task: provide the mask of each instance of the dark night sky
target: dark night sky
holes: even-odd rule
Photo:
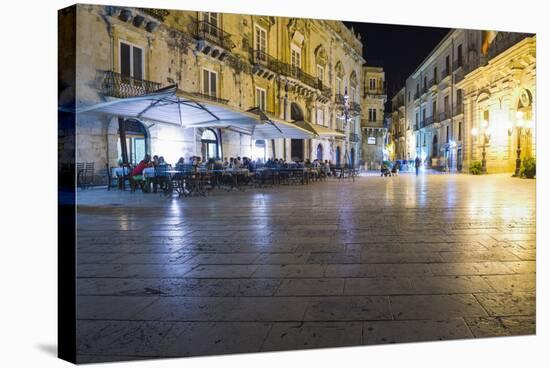
[[[363,55],[369,65],[384,67],[388,89],[388,101],[399,89],[404,86],[406,78],[412,73],[431,51],[448,32],[449,28],[442,28],[396,25],[369,23],[343,22],[349,27],[353,26],[356,33],[360,32],[363,45]]]

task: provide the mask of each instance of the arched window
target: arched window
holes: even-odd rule
[[[211,129],[205,129],[202,134],[201,139],[201,150],[202,160],[206,161],[211,158],[215,158],[219,157],[218,150],[218,138],[215,132]]]
[[[257,160],[258,159],[262,160],[262,162],[266,162],[266,144],[265,140],[255,140],[252,150],[252,158]]]
[[[128,162],[134,165],[138,163],[144,158],[145,154],[150,154],[150,150],[148,142],[148,135],[147,130],[143,124],[139,121],[134,119],[129,120],[124,120],[122,123],[123,132],[119,131],[119,138],[117,144],[119,162],[123,162],[123,149],[120,137],[124,134],[126,145],[125,144]]]
[[[344,77],[345,73],[343,65],[341,61],[337,61],[335,68],[336,79],[335,77],[335,93],[338,95],[343,95],[344,93]]]
[[[432,158],[438,157],[438,139],[437,135],[435,135],[433,136],[432,147]]]
[[[316,49],[315,50],[316,72],[316,76],[321,83],[324,83],[325,79],[326,72],[327,72],[326,68],[328,57],[326,51],[322,45],[318,45]]]
[[[337,165],[341,164],[340,163],[341,157],[341,151],[340,146],[337,146],[336,150],[335,163]]]

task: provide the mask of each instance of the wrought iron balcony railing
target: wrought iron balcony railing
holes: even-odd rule
[[[429,88],[434,87],[432,86],[437,86],[438,82],[437,78],[433,78],[429,80],[428,84]]]
[[[441,78],[440,82],[448,76],[450,75],[450,73],[449,69],[445,68],[447,69],[444,69],[441,73]]]
[[[349,136],[349,141],[352,142],[359,142],[359,135],[355,133],[350,133]]]
[[[463,113],[464,111],[464,105],[462,103],[459,103],[456,105],[456,109],[454,113],[455,116]]]
[[[296,79],[313,88],[320,90],[324,96],[330,96],[331,92],[330,88],[324,85],[320,79],[305,72],[299,67],[284,62],[270,55],[266,52],[261,50],[256,50],[250,49],[251,59],[252,64],[261,65],[278,74],[279,74]]]
[[[228,99],[224,99],[214,96],[208,94],[193,92],[190,93],[188,92],[189,95],[198,97],[204,99],[223,104],[227,104],[229,101]]]
[[[420,95],[420,93],[419,92],[415,92],[414,96],[414,100],[415,100],[419,99]]]
[[[463,64],[463,59],[461,58],[458,59],[453,61],[453,71],[455,71],[459,68],[462,67],[464,63]]]
[[[445,120],[450,118],[451,116],[450,111],[447,110],[447,111],[440,112],[438,116],[439,117],[438,121],[441,122]]]
[[[98,71],[101,75],[101,92],[108,96],[120,98],[132,97],[153,92],[161,88],[161,83],[138,79],[115,72],[111,71]]]
[[[383,95],[387,94],[386,92],[386,88],[384,87],[379,87],[375,88],[367,88],[366,90],[366,94],[375,95]]]
[[[426,117],[424,122],[424,126],[426,126],[430,125],[434,123],[434,118],[433,116],[429,116],[427,117]]]
[[[161,21],[162,22],[170,13],[168,10],[151,8],[139,8],[139,10]]]
[[[190,27],[190,31],[194,38],[198,40],[204,40],[221,47],[227,50],[231,50],[233,47],[233,43],[231,40],[231,34],[224,31],[219,27],[214,25],[207,21],[204,20],[200,21],[194,21]]]

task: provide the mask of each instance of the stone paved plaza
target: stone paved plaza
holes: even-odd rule
[[[303,186],[282,186],[238,192],[220,192],[208,197],[170,199],[157,195],[92,189],[78,192],[77,317],[79,362],[233,353],[531,334],[535,334],[535,181],[511,178],[507,175],[472,176],[464,175],[407,175],[392,178],[360,177],[354,182],[331,180]]]

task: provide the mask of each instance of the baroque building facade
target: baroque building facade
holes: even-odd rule
[[[363,65],[363,96],[361,109],[362,113],[361,123],[362,137],[362,159],[367,169],[375,169],[380,165],[383,160],[387,159],[386,145],[387,133],[388,131],[384,121],[384,116],[385,104],[387,100],[385,77],[385,73],[382,67]]]
[[[256,141],[246,134],[222,128],[191,128],[140,119],[128,119],[124,127],[130,162],[138,162],[146,153],[163,155],[168,162],[174,162],[180,157],[200,156],[204,158],[245,156],[263,160],[273,157],[289,160],[322,159],[342,164],[347,156],[351,162],[361,158],[360,123],[363,64],[361,39],[341,22],[335,21],[188,11],[132,8],[95,5],[77,5],[76,70],[78,83],[76,97],[77,110],[108,101],[150,93],[164,86],[176,85],[178,91],[199,101],[211,101],[228,109],[249,113],[259,109],[268,116],[295,124],[316,134],[310,139],[273,139]],[[96,162],[96,167],[116,165],[121,157],[120,126],[115,115],[85,113],[77,115],[77,161]]]
[[[406,124],[405,113],[405,88],[403,87],[392,97],[391,104],[391,117],[389,125],[391,141],[392,143],[392,160],[411,160],[411,153],[407,145],[407,141],[410,141],[411,137],[411,128]]]
[[[487,160],[488,172],[512,172],[516,159],[512,153],[520,150],[521,158],[534,156],[534,128],[518,128],[517,120],[534,123],[535,78],[536,74],[535,59],[535,36],[521,33],[493,32],[474,30],[455,29],[450,31],[408,78],[403,92],[399,92],[392,103],[392,130],[394,134],[396,157],[410,160],[420,157],[425,166],[448,171],[467,171],[471,162],[481,160],[485,149]],[[404,94],[404,144],[399,148],[395,137],[401,134],[403,126],[399,118],[400,94]]]

